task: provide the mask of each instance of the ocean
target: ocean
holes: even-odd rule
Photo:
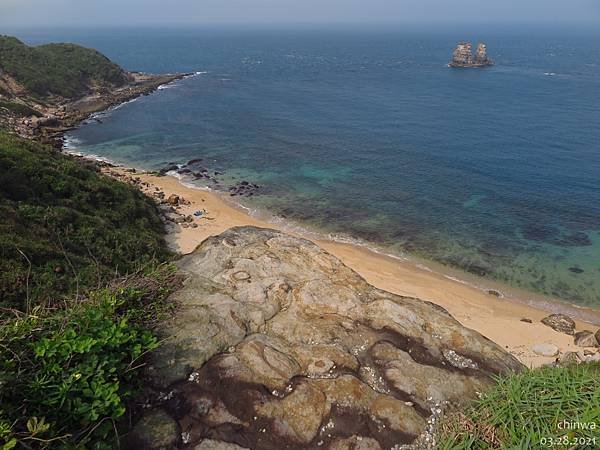
[[[71,149],[145,169],[159,169],[170,163],[182,164],[198,157],[210,172],[222,172],[210,186],[224,191],[243,180],[261,186],[252,197],[230,197],[261,214],[337,238],[355,240],[396,255],[408,255],[438,262],[473,275],[580,305],[600,307],[600,35],[599,31],[497,26],[493,28],[431,29],[299,28],[287,29],[168,29],[24,30],[15,33],[30,44],[67,40],[96,48],[127,69],[157,73],[194,71],[199,73],[88,121],[68,136]],[[451,69],[447,65],[454,47],[459,40],[484,41],[495,66],[483,69]]]

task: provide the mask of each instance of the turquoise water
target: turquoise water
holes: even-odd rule
[[[224,190],[242,179],[261,185],[257,195],[239,201],[320,231],[357,237],[396,253],[411,253],[509,284],[584,305],[600,306],[600,57],[599,34],[594,31],[499,29],[489,30],[406,31],[398,30],[150,30],[40,31],[21,34],[31,43],[66,39],[96,47],[128,69],[155,72],[196,71],[206,72],[126,105],[73,131],[70,143],[82,151],[120,162],[153,169],[202,157],[205,168],[222,171],[217,186]],[[456,41],[484,39],[496,66],[481,70],[450,69],[446,65]]]

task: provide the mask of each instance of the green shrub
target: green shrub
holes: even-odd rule
[[[498,378],[496,386],[481,397],[469,411],[453,414],[442,422],[439,449],[448,450],[493,449],[520,450],[550,448],[559,449],[600,449],[600,363],[556,367],[543,367],[508,376]],[[578,423],[584,426],[565,427],[564,420],[571,424]]]
[[[124,416],[127,403],[137,393],[139,373],[145,353],[157,347],[157,340],[148,329],[149,321],[158,320],[161,313],[171,307],[164,301],[178,283],[173,268],[168,266],[152,272],[150,276],[139,275],[123,280],[109,288],[93,292],[85,301],[70,304],[60,309],[45,309],[37,306],[30,314],[16,314],[14,318],[5,316],[0,326],[0,447],[20,443],[26,448],[82,448],[109,449],[118,447],[119,420]]]
[[[164,228],[154,203],[135,188],[101,175],[95,165],[0,131],[0,261],[0,305],[25,309],[29,305],[59,301],[66,296],[100,286],[114,277],[134,272],[140,267],[155,259],[163,262],[169,255],[164,239]]]

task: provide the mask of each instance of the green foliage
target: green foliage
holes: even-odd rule
[[[0,131],[0,261],[0,305],[15,307],[25,310],[29,305],[59,301],[71,294],[100,286],[116,276],[134,272],[141,266],[155,259],[162,261],[169,255],[164,239],[164,228],[154,203],[135,188],[99,174],[95,165]]]
[[[23,117],[32,116],[41,117],[42,115],[41,113],[26,105],[20,103],[5,101],[0,101],[0,116],[3,112],[3,109]]]
[[[532,448],[579,449],[600,449],[600,363],[591,363],[559,367],[545,367],[526,371],[497,379],[497,385],[478,400],[473,407],[464,413],[458,413],[448,418],[441,426],[441,440],[438,448],[444,450],[496,449],[511,450],[523,450]],[[565,421],[585,425],[568,428],[564,426]]]
[[[58,95],[71,98],[81,96],[88,92],[92,85],[109,87],[122,86],[127,80],[127,76],[121,68],[97,51],[72,44],[51,44],[34,47],[29,47],[13,37],[5,36],[0,36],[0,70],[10,75],[34,96],[43,97],[50,95]]]
[[[70,304],[60,309],[45,309],[37,306],[30,314],[18,314],[14,317],[5,317],[0,324],[0,429],[0,450],[19,443],[26,448],[78,448],[110,449],[118,446],[119,419],[123,417],[128,402],[137,392],[139,373],[145,353],[157,347],[157,340],[148,329],[148,320],[158,319],[157,311],[167,308],[165,300],[177,283],[173,267],[164,266],[148,275],[131,277],[111,287],[94,292],[84,301]]]

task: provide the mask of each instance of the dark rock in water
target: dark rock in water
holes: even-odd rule
[[[542,242],[554,242],[557,238],[561,232],[556,228],[551,226],[545,225],[540,225],[528,224],[523,228],[522,233],[524,238],[528,240]]]
[[[586,330],[574,333],[574,344],[581,347],[596,347],[600,346],[593,332]]]
[[[229,192],[234,192],[238,195],[243,196],[252,196],[256,194],[256,190],[258,189],[258,185],[253,184],[247,181],[240,181],[236,185],[229,187]]]
[[[164,175],[168,172],[175,171],[176,171],[180,168],[177,165],[173,164],[174,165],[170,165],[159,170],[159,174]]]
[[[570,247],[587,246],[592,245],[591,239],[589,237],[586,233],[581,231],[564,234],[557,228],[549,225],[532,225],[530,224],[523,229],[523,236],[529,240],[541,242],[546,242],[557,246]]]
[[[486,267],[474,264],[471,264],[466,267],[466,270],[469,272],[483,277],[484,276],[488,273],[489,269]]]
[[[556,331],[572,335],[574,334],[575,326],[575,322],[569,317],[563,314],[553,314],[548,316],[541,320],[542,323],[550,327]]]
[[[587,246],[592,245],[592,242],[588,235],[584,232],[575,232],[562,237],[560,241],[562,246]]]
[[[375,288],[343,263],[311,242],[276,231],[252,227],[237,227],[203,241],[194,252],[177,263],[187,280],[183,288],[170,298],[179,306],[173,317],[160,325],[159,334],[164,340],[147,367],[151,382],[172,397],[165,406],[185,431],[189,448],[195,448],[206,439],[215,440],[220,449],[232,444],[251,449],[313,449],[349,448],[343,443],[360,442],[374,449],[412,443],[426,428],[431,409],[447,401],[453,405],[467,404],[493,382],[491,375],[521,370],[523,366],[511,355],[475,331],[465,328],[443,309],[415,298],[400,296]]]
[[[221,175],[224,173],[219,171],[214,171],[214,175],[216,176]]]
[[[189,169],[187,168],[183,168],[176,171],[180,174],[188,174],[193,172]]]
[[[197,158],[195,159],[189,160],[186,165],[192,165],[196,164],[200,162],[202,162],[203,159],[201,158]]]
[[[578,274],[583,273],[584,271],[584,270],[578,267],[570,267],[568,270],[573,273]]]

